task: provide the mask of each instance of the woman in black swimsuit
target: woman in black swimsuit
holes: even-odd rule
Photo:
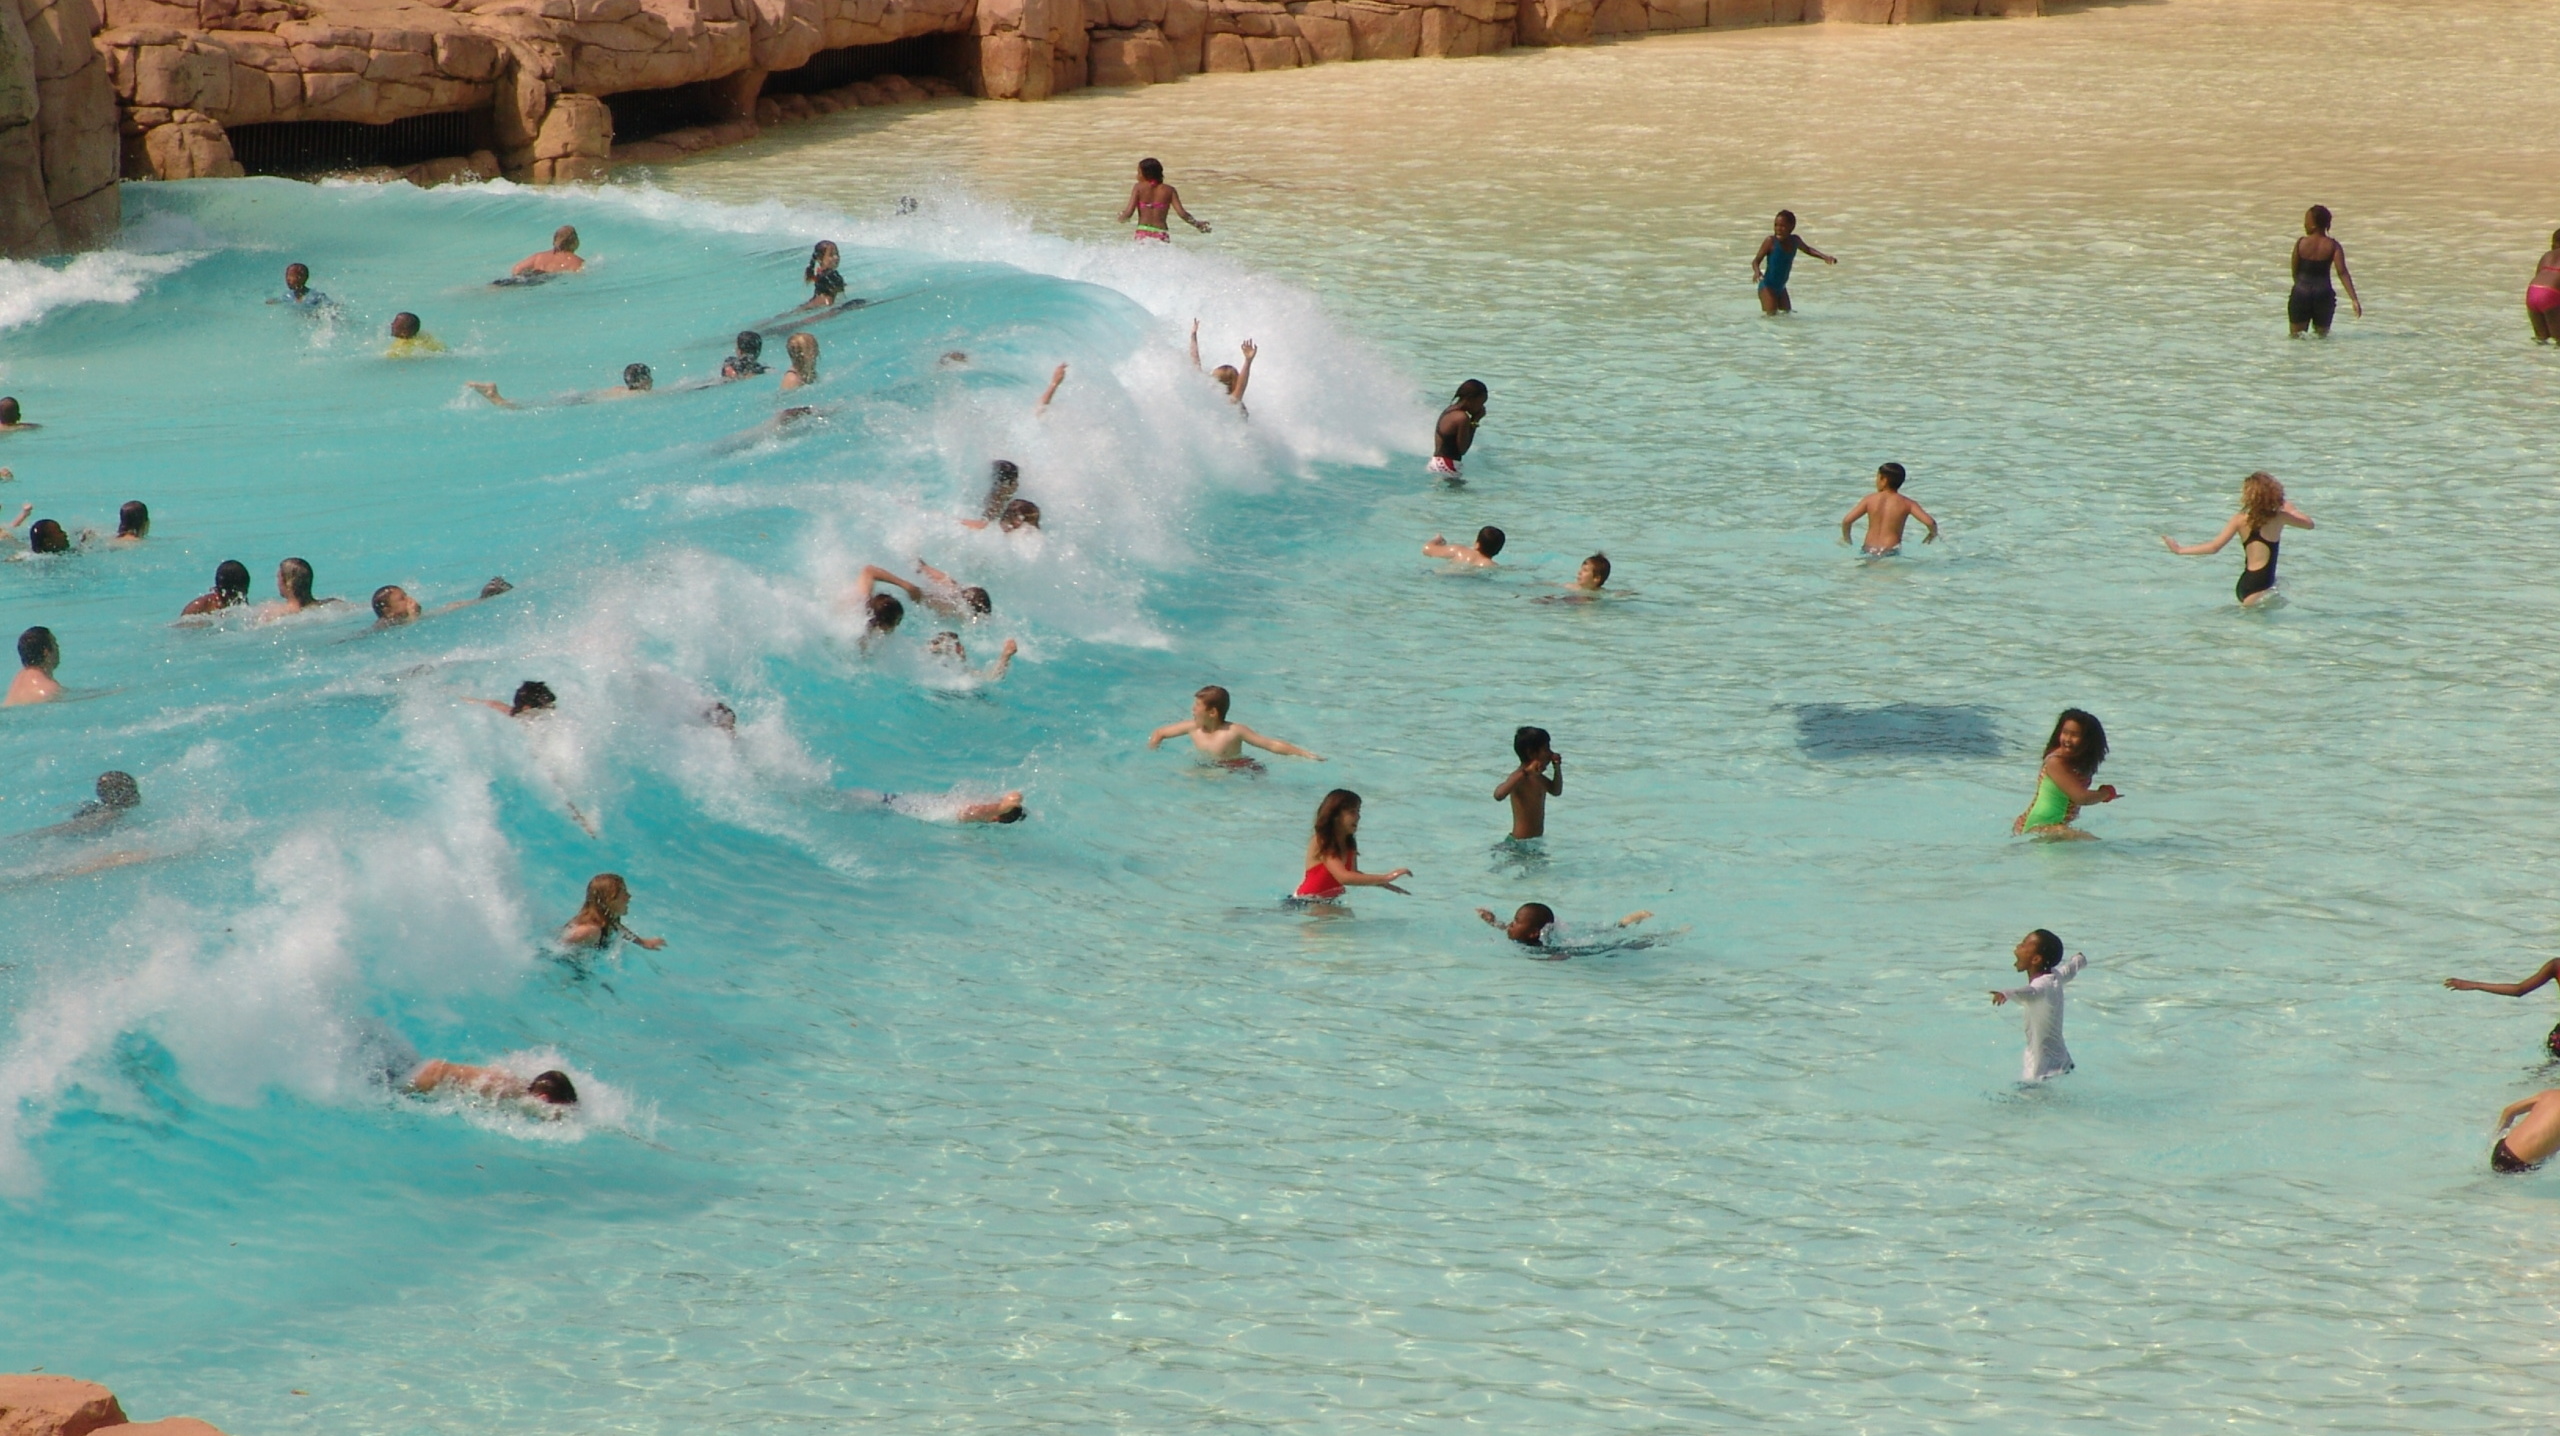
[[[2286,526],[2314,529],[2314,522],[2288,502],[2281,484],[2264,470],[2249,476],[2242,485],[2242,508],[2211,542],[2183,547],[2165,533],[2161,538],[2171,552],[2182,555],[2216,554],[2236,536],[2244,538],[2244,568],[2234,590],[2240,604],[2254,606],[2275,589],[2280,534]]]
[[[2333,218],[2326,206],[2313,205],[2305,215],[2303,236],[2292,249],[2293,286],[2287,303],[2290,336],[2299,338],[2308,326],[2324,338],[2329,334],[2338,299],[2330,277],[2331,264],[2335,265],[2337,282],[2344,286],[2355,318],[2363,314],[2342,246],[2327,234]]]

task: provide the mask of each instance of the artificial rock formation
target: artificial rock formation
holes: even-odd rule
[[[103,62],[92,42],[99,22],[90,0],[0,0],[0,254],[30,255],[91,246],[111,236],[119,223],[118,165],[114,141],[116,105]]]
[[[216,1427],[192,1418],[169,1418],[147,1423],[128,1423],[115,1394],[102,1386],[62,1375],[0,1375],[0,1436],[88,1436],[95,1431],[110,1436],[223,1436]]]

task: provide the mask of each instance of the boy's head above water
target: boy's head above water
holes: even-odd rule
[[[1221,724],[1226,720],[1231,704],[1231,694],[1221,686],[1209,685],[1195,692],[1194,713],[1195,720],[1205,721],[1213,718]]]
[[[1507,534],[1498,527],[1489,525],[1479,528],[1474,545],[1478,552],[1488,559],[1497,557],[1507,543]]]
[[[1790,210],[1780,210],[1775,216],[1773,224],[1773,232],[1781,236],[1793,233],[1797,223],[1797,216]]]
[[[1543,728],[1532,726],[1521,726],[1515,731],[1514,744],[1515,754],[1524,765],[1541,759],[1551,750],[1552,742],[1550,733]]]
[[[1595,553],[1584,560],[1578,571],[1574,586],[1586,590],[1597,590],[1605,586],[1611,574],[1611,564],[1605,553]]]
[[[421,321],[416,314],[408,312],[399,312],[391,322],[390,331],[393,338],[403,340],[417,337],[421,331]]]
[[[2061,940],[2051,931],[2039,928],[2024,936],[2013,951],[2016,970],[2033,976],[2049,971],[2061,960],[2064,950]]]
[[[1877,474],[1877,486],[1880,491],[1899,491],[1907,480],[1907,472],[1904,466],[1897,462],[1887,462],[1879,467]]]
[[[1517,943],[1534,946],[1542,945],[1546,932],[1556,923],[1556,916],[1548,905],[1533,902],[1521,905],[1504,928],[1505,936]]]
[[[529,1098],[557,1106],[575,1106],[579,1099],[573,1083],[565,1071],[551,1070],[539,1074],[527,1084],[526,1092]]]

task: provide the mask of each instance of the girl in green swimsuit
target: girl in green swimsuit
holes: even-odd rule
[[[2075,708],[2062,711],[2045,748],[2038,784],[2029,808],[2013,823],[2013,832],[2051,838],[2085,838],[2091,836],[2070,826],[2084,804],[2113,802],[2119,795],[2114,785],[2091,787],[2090,780],[2109,753],[2103,725],[2093,714]]]

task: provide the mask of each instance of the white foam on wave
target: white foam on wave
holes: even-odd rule
[[[64,261],[0,260],[0,333],[32,324],[57,311],[82,304],[128,304],[138,299],[151,281],[184,269],[216,246],[196,223],[181,215],[156,213],[142,216],[124,230],[115,248],[81,254]]]

